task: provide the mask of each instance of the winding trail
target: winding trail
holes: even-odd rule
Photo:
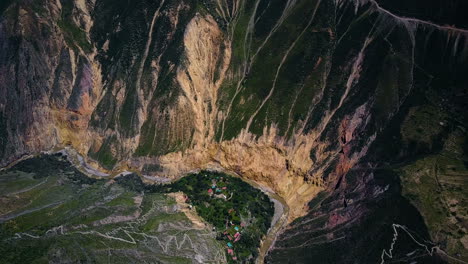
[[[5,194],[7,196],[11,196],[19,194],[26,192],[27,192],[36,188],[42,185],[48,181],[49,179],[49,177],[48,176],[45,180],[37,184],[24,189],[23,189],[13,192]]]
[[[65,202],[63,201],[58,201],[60,202],[56,202],[52,203],[39,207],[25,210],[17,213],[4,216],[0,217],[0,224],[5,222],[23,215],[25,215],[51,207],[57,206]]]
[[[274,204],[275,209],[270,229],[262,241],[259,250],[259,255],[256,261],[257,264],[263,264],[266,255],[275,242],[279,233],[287,224],[289,213],[289,208],[285,200],[278,195],[272,190],[253,181],[242,177],[238,174],[220,167],[218,167],[211,170],[228,174],[232,176],[240,178],[245,182],[267,194],[270,199]],[[109,174],[102,172],[97,169],[91,168],[85,161],[85,159],[74,150],[68,147],[61,150],[53,152],[46,152],[50,154],[57,153],[65,154],[72,165],[89,177],[96,178],[105,178],[109,179],[123,175],[134,173],[130,171],[121,171],[116,174]],[[95,231],[80,231],[74,232],[86,235],[95,235],[132,244],[136,244],[136,241],[131,234],[149,236],[146,234],[131,232],[120,228],[110,232],[106,232],[105,234]],[[21,212],[21,215],[29,213],[49,207],[61,204],[60,202]],[[11,215],[0,219],[0,223],[20,215]],[[126,238],[117,237],[113,234],[119,231],[124,232]],[[176,243],[178,247],[185,243],[186,238],[179,244],[176,238]],[[149,212],[141,217],[143,220],[147,216]],[[170,239],[167,243],[171,242],[173,239]],[[145,176],[138,174],[143,178]]]
[[[53,153],[61,153],[66,156],[68,161],[75,167],[81,171],[83,173],[89,177],[96,178],[106,178],[111,176],[110,174],[100,171],[99,170],[92,167],[86,162],[85,158],[78,153],[78,152],[73,149],[69,147],[68,147],[56,152],[50,152]]]
[[[393,253],[394,247],[398,240],[399,235],[399,231],[397,230],[401,230],[407,234],[418,246],[422,247],[427,254],[431,256],[435,253],[439,253],[444,255],[448,258],[454,261],[461,263],[468,263],[468,262],[462,260],[451,256],[449,255],[438,246],[433,246],[431,247],[426,244],[422,242],[420,242],[413,236],[408,228],[402,225],[396,224],[392,224],[393,234],[394,232],[392,242],[388,250],[384,249],[382,251],[380,264],[382,264],[386,263],[385,257],[386,258],[393,259]]]

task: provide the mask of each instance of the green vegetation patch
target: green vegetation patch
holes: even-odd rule
[[[86,35],[86,32],[80,28],[69,19],[62,19],[57,22],[57,25],[61,28],[63,35],[64,33],[64,38],[68,46],[75,49],[78,47],[82,48],[86,53],[91,53],[92,51],[92,46],[89,42]]]
[[[108,169],[112,169],[115,165],[117,163],[117,159],[114,156],[112,150],[113,144],[116,143],[116,137],[114,136],[109,136],[104,142],[100,148],[97,152],[92,152],[91,148],[88,154],[89,154],[90,157],[98,161],[104,168]]]
[[[408,115],[401,128],[401,133],[403,141],[408,144],[412,142],[420,142],[420,144],[426,144],[430,149],[437,138],[444,130],[444,129],[448,124],[448,115],[433,105],[426,104],[410,108]]]
[[[229,263],[242,263],[249,262],[253,263],[258,255],[258,250],[261,240],[265,235],[269,229],[274,211],[274,206],[267,195],[238,178],[223,173],[207,171],[203,171],[195,174],[190,174],[174,183],[159,187],[162,191],[169,192],[173,192],[182,191],[186,196],[186,202],[195,208],[198,214],[209,223],[213,225],[218,234],[217,239],[221,241],[225,246]]]
[[[59,26],[62,31],[65,40],[68,46],[76,51],[80,48],[87,53],[91,53],[93,48],[92,44],[88,41],[87,36],[85,31],[75,24],[72,18],[72,14],[74,6],[73,1],[65,1],[61,4],[63,5],[62,10],[62,17],[57,21],[57,25]]]
[[[401,178],[403,189],[403,195],[409,199],[420,212],[423,216],[428,227],[432,239],[442,245],[442,249],[451,255],[458,256],[462,256],[462,259],[467,259],[468,255],[464,245],[468,239],[467,225],[468,221],[468,187],[468,169],[466,165],[468,162],[466,155],[459,155],[463,152],[462,147],[466,139],[461,133],[461,131],[456,131],[448,137],[441,153],[428,156],[418,159],[413,162],[402,167],[397,170]]]
[[[71,165],[63,154],[42,155],[22,161],[11,168],[0,173],[0,254],[5,263],[53,262],[57,260],[73,263],[83,262],[142,263],[189,263],[196,255],[206,263],[252,263],[256,260],[261,241],[269,230],[275,207],[267,195],[239,179],[222,173],[205,171],[187,176],[169,185],[147,185],[135,174],[120,177],[110,180],[99,180],[88,178]],[[190,209],[194,210],[211,225],[205,229],[196,228],[173,198],[164,193],[183,192]]]
[[[41,155],[24,160],[18,163],[9,170],[12,171],[21,171],[27,173],[34,173],[34,179],[39,179],[44,178],[57,173],[64,173],[68,174],[70,178],[80,183],[91,184],[96,182],[96,180],[85,176],[81,173],[74,167],[70,166],[69,162],[67,161],[66,156],[61,153],[57,153],[52,155],[42,154]]]

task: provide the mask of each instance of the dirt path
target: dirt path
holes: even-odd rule
[[[192,222],[194,228],[199,229],[205,229],[206,225],[202,219],[196,212],[194,209],[190,209],[190,205],[185,202],[185,196],[183,192],[177,192],[175,193],[169,193],[168,196],[174,198],[180,208],[180,211],[184,213],[188,219]]]
[[[276,240],[277,236],[282,229],[286,226],[289,214],[289,208],[284,200],[271,190],[253,181],[244,178],[232,171],[228,171],[218,167],[213,170],[225,173],[239,178],[268,195],[273,203],[275,208],[271,226],[266,236],[262,241],[259,250],[259,256],[256,262],[258,264],[264,264],[264,259],[270,249]],[[122,171],[116,175],[112,175],[102,172],[97,169],[92,168],[85,162],[84,158],[71,148],[65,148],[59,151],[53,152],[54,153],[60,152],[67,155],[69,161],[77,168],[90,177],[95,178],[113,178],[113,176],[129,174],[129,171]],[[204,228],[206,224],[204,222],[196,213],[196,212],[189,209],[187,204],[183,200],[183,194],[181,193],[168,194],[173,197],[181,208],[181,210],[197,228]],[[48,206],[53,206],[53,204]]]
[[[0,217],[0,223],[4,223],[5,222],[23,215],[25,215],[48,208],[60,205],[61,204],[65,202],[63,201],[59,201],[57,202],[51,203],[40,207],[29,209],[24,210],[14,214],[6,215]]]

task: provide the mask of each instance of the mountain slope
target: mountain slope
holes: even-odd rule
[[[326,242],[342,237],[334,228],[344,228],[346,237],[355,237],[368,219],[386,219],[373,233],[385,231],[381,238],[387,246],[394,234],[391,224],[402,217],[399,208],[407,208],[409,217],[398,224],[408,226],[426,240],[435,239],[433,232],[425,230],[423,207],[407,196],[408,178],[399,183],[401,163],[411,164],[428,155],[439,155],[451,134],[459,133],[461,142],[466,142],[467,80],[467,22],[463,17],[464,2],[430,1],[423,9],[418,1],[337,0],[171,1],[47,0],[16,0],[1,9],[0,28],[0,164],[5,165],[23,155],[70,145],[84,155],[89,163],[102,170],[115,171],[130,169],[149,175],[173,179],[194,169],[219,167],[239,174],[273,190],[284,199],[290,208],[289,222],[301,216],[284,231],[268,258],[271,262],[288,260],[292,253],[306,249],[313,253],[304,254],[303,263],[321,250],[309,237],[317,235],[298,232],[299,240],[291,230],[307,228],[324,236]],[[379,208],[394,199],[392,213],[381,215]],[[323,259],[324,262],[349,261],[356,258],[343,251],[343,259]],[[374,253],[367,256],[373,260],[380,258],[380,244],[375,243]],[[370,237],[341,241],[367,244]],[[455,158],[466,161],[466,147]],[[467,225],[465,216],[461,216],[457,226]],[[318,223],[310,221],[319,215],[325,217]],[[457,246],[450,255],[467,249]]]

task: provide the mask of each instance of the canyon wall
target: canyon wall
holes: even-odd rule
[[[87,0],[17,0],[1,8],[0,23],[0,164],[5,165],[27,154],[70,146],[86,157],[88,163],[103,171],[116,172],[129,169],[138,171],[148,177],[176,178],[192,170],[207,168],[219,168],[236,173],[274,191],[284,198],[290,208],[290,221],[307,221],[321,214],[308,202],[326,193],[340,209],[346,195],[356,193],[356,210],[329,220],[329,226],[351,225],[366,213],[364,202],[379,196],[385,188],[376,186],[372,173],[355,174],[356,169],[379,167],[388,157],[376,150],[375,141],[385,145],[389,128],[407,114],[405,105],[419,97],[454,102],[450,111],[461,114],[466,96],[467,37],[466,22],[450,5],[441,7],[451,14],[420,12],[420,16],[410,17],[402,12],[404,4],[370,0],[293,0],[161,1]],[[271,256],[280,259],[288,247],[285,241],[279,249],[273,249]],[[281,241],[294,237],[286,232]],[[457,119],[464,125],[464,116]]]

